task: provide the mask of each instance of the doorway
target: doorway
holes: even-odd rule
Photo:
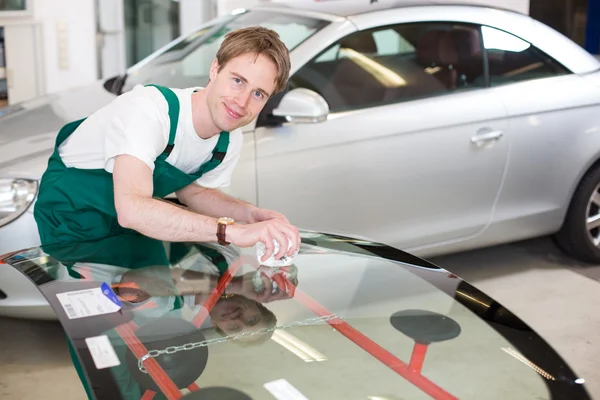
[[[148,56],[158,49],[176,38],[180,35],[179,10],[180,6],[178,1],[168,0],[124,0],[125,33],[126,49],[126,57],[127,67],[131,66]]]

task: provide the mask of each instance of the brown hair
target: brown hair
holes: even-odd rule
[[[261,335],[257,335],[251,342],[241,342],[237,341],[236,343],[243,346],[251,346],[263,343],[267,341],[271,338],[273,334],[273,330],[276,326],[277,322],[277,319],[274,313],[258,301],[252,300],[246,298],[246,300],[254,302],[260,312],[264,322],[266,326],[270,331],[266,333]],[[214,329],[218,334],[224,337],[226,336],[225,332],[217,326],[215,326]]]
[[[249,53],[258,55],[262,54],[270,58],[274,63],[278,71],[278,75],[276,79],[276,87],[273,95],[284,90],[288,81],[290,70],[290,65],[289,50],[281,40],[278,33],[268,28],[256,26],[233,30],[227,34],[217,53],[216,57],[219,65],[219,71],[225,66],[228,61],[243,54]]]

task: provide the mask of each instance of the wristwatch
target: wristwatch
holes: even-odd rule
[[[228,245],[231,243],[226,240],[226,226],[231,225],[235,222],[233,218],[227,217],[222,217],[217,220],[218,223],[217,228],[217,235],[218,243],[222,245]]]

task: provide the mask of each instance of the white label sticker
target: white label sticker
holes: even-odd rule
[[[101,336],[86,338],[85,341],[87,345],[94,362],[97,369],[101,369],[113,367],[120,365],[120,361],[117,356],[106,334]]]
[[[74,319],[111,313],[119,311],[122,306],[112,291],[107,293],[105,285],[101,287],[62,293],[58,293],[57,297],[69,319]]]
[[[309,400],[285,379],[280,379],[275,381],[269,382],[264,384],[265,389],[271,393],[277,400]]]

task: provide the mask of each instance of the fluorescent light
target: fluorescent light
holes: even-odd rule
[[[465,293],[458,291],[456,291],[456,293],[464,297],[481,305],[487,308],[491,308],[489,307],[491,306]]]
[[[326,356],[291,334],[283,331],[276,330],[273,334],[271,338],[274,341],[306,362],[319,362],[328,360]]]
[[[287,350],[291,352],[306,362],[310,362],[314,361],[309,355],[297,348],[291,345],[283,339],[277,336],[276,335],[277,332],[275,332],[272,337],[271,339],[283,347]]]
[[[437,67],[429,67],[425,69],[425,72],[431,75],[432,75],[440,71],[442,69],[439,66]]]
[[[557,380],[551,375],[545,371],[529,360],[521,354],[511,348],[500,348],[505,352],[532,369],[537,373],[543,377],[549,380]]]
[[[397,87],[406,86],[407,82],[396,72],[390,69],[362,54],[350,48],[341,48],[339,53],[347,57],[361,67],[379,81],[383,85],[390,88]]]

